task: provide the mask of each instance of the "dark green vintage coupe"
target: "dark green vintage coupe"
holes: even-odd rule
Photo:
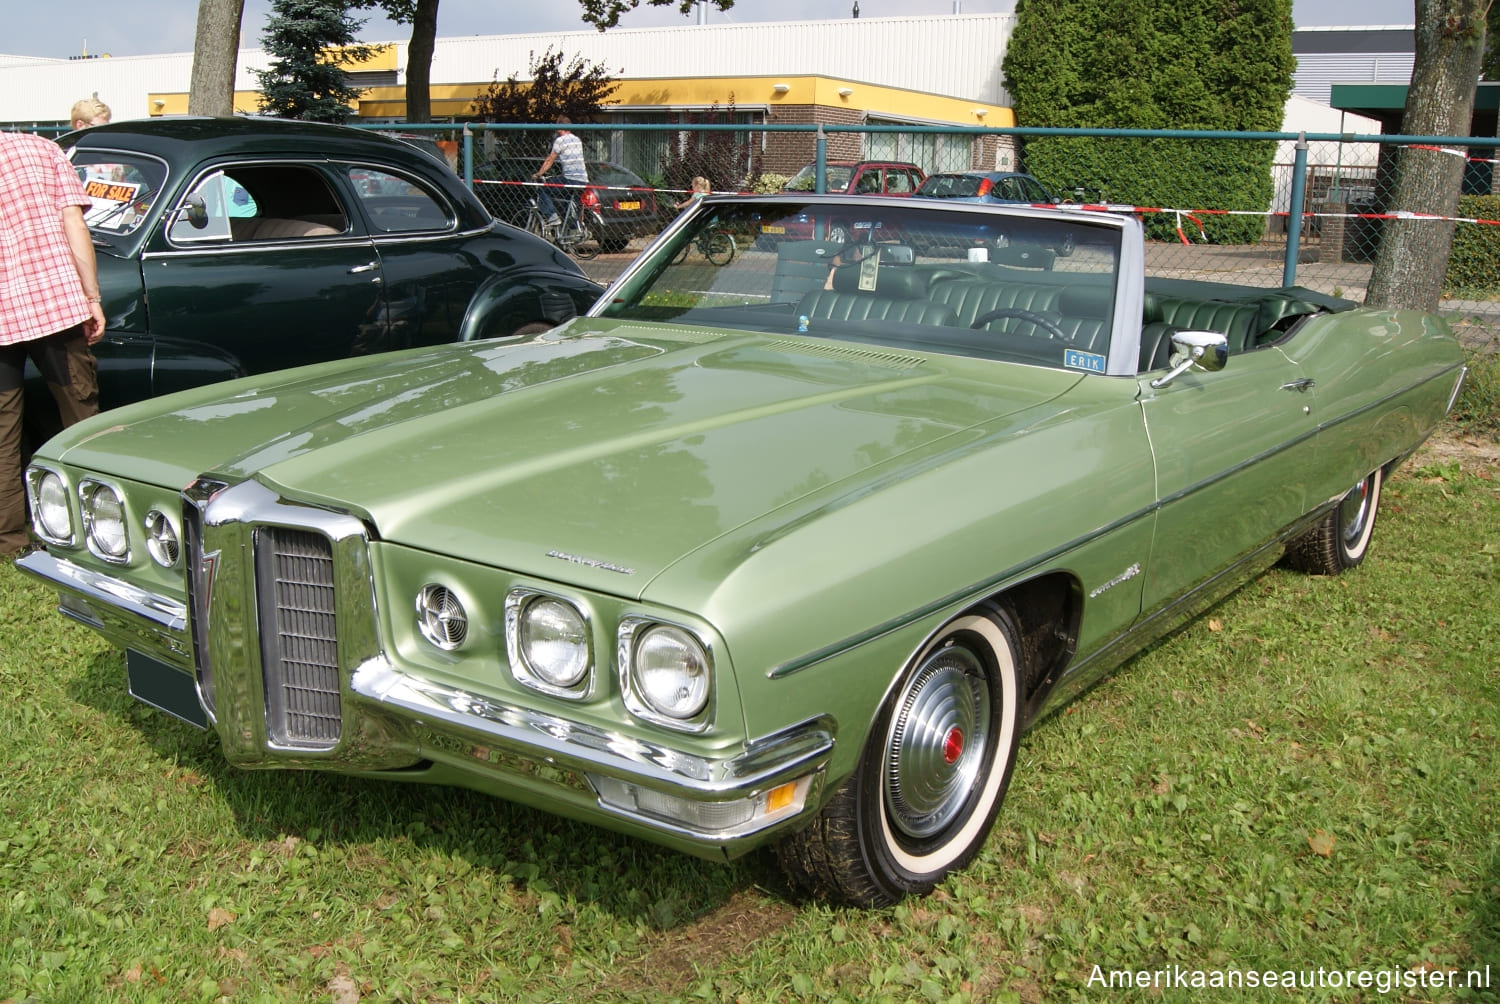
[[[443,162],[406,142],[351,128],[259,118],[169,117],[121,122],[68,134],[60,139],[94,203],[86,214],[96,249],[107,329],[99,345],[101,404],[105,408],[218,380],[355,355],[543,330],[585,311],[601,290],[552,245],[497,223]],[[34,372],[28,388],[28,413],[51,413],[50,397]]]
[[[129,687],[142,700],[215,731],[230,762],[465,785],[710,857],[727,858],[771,842],[792,881],[832,900],[875,905],[926,891],[980,850],[1004,797],[1022,732],[1053,708],[1275,561],[1330,575],[1360,564],[1370,545],[1383,478],[1443,420],[1464,375],[1459,346],[1442,320],[1419,312],[1368,310],[1308,291],[1146,280],[1141,225],[1130,217],[1040,209],[790,195],[706,201],[676,222],[582,319],[515,343],[443,346],[259,377],[123,408],[52,439],[26,474],[35,530],[46,545],[17,564],[59,588],[61,611],[124,646]],[[709,232],[747,245],[765,227],[802,219],[855,219],[847,241],[789,241],[716,265],[695,251]],[[1085,235],[1069,259],[1034,254],[1066,232]]]

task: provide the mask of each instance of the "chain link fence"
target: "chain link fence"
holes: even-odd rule
[[[1308,135],[1264,134],[953,128],[723,122],[712,122],[674,121],[573,125],[587,152],[591,183],[581,196],[605,219],[604,255],[584,267],[605,282],[623,265],[617,256],[636,253],[672,220],[700,177],[715,192],[772,192],[787,188],[908,196],[921,175],[970,171],[1031,172],[1053,200],[1135,213],[1147,224],[1147,274],[1273,287],[1292,284],[1361,302],[1389,219],[1411,214],[1390,195],[1396,155],[1403,146],[1422,145],[1465,160],[1460,214],[1431,226],[1457,225],[1442,309],[1469,349],[1485,358],[1500,356],[1500,205],[1492,195],[1496,139]],[[548,189],[531,178],[551,145],[553,129],[499,124],[404,127],[438,144],[494,216],[521,225],[537,191],[561,192],[555,170]],[[1019,201],[1034,201],[1035,192],[1018,186],[1008,193]],[[1293,198],[1300,200],[1300,224],[1293,230]],[[1048,154],[1047,142],[1066,141]]]

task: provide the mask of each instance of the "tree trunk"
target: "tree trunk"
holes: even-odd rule
[[[191,70],[188,112],[195,115],[229,116],[233,114],[234,86],[244,0],[199,0],[193,60]]]
[[[1472,129],[1472,110],[1484,46],[1485,18],[1490,0],[1416,0],[1415,60],[1401,127],[1402,134],[1420,136],[1469,136]],[[1366,306],[1435,310],[1438,306],[1455,228],[1455,223],[1400,219],[1386,221],[1365,301]],[[1450,217],[1455,216],[1466,159],[1454,153],[1408,147],[1398,153],[1390,209]]]
[[[425,123],[431,121],[430,86],[430,69],[435,47],[439,0],[416,0],[408,51],[406,78],[406,122]]]

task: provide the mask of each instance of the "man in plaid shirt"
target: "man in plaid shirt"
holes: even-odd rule
[[[0,133],[0,210],[6,223],[0,229],[0,559],[16,555],[28,544],[21,453],[24,366],[30,357],[47,382],[66,426],[98,412],[96,362],[89,347],[103,335],[105,325],[92,240],[83,216],[90,201],[69,161],[52,141],[28,134]]]

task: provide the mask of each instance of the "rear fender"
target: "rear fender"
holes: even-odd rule
[[[561,324],[585,312],[602,291],[601,287],[580,277],[576,281],[554,282],[545,286],[529,281],[518,282],[513,276],[495,276],[482,285],[470,302],[460,326],[458,341],[471,341],[516,335],[530,325],[543,324],[550,327]]]

